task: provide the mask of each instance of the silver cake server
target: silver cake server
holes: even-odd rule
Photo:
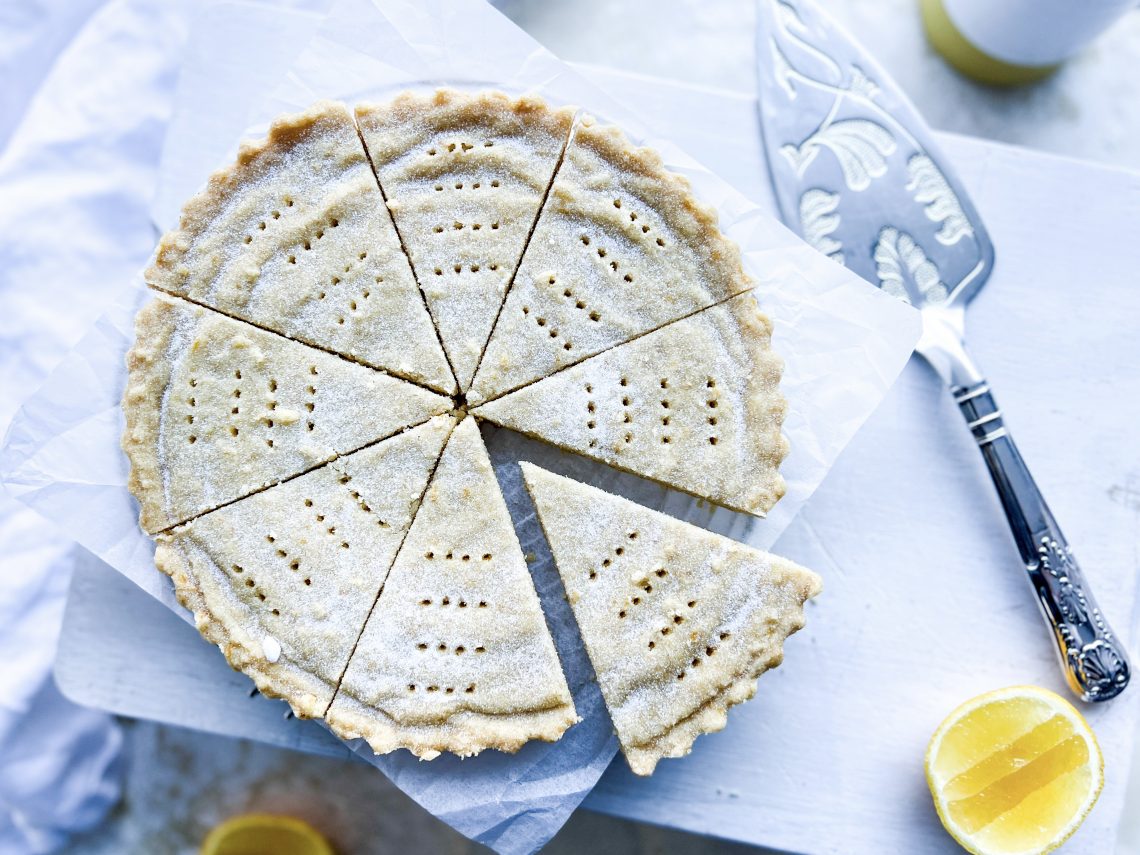
[[[989,386],[964,344],[964,309],[994,268],[994,249],[980,217],[936,145],[928,127],[894,81],[813,0],[758,0],[759,22],[757,40],[760,116],[770,172],[783,220],[811,245],[887,292],[921,309],[924,333],[917,349],[946,381],[980,449],[999,494],[1014,539],[1056,644],[1068,684],[1084,701],[1103,701],[1119,695],[1128,684],[1131,669],[1124,649],[1104,617],[1064,537],[1014,443]]]

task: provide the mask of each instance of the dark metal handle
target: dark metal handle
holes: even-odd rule
[[[951,390],[980,448],[997,489],[1013,535],[1037,595],[1043,613],[1051,627],[1066,678],[1073,691],[1085,702],[1107,701],[1121,693],[1130,681],[1130,667],[1126,652],[1105,619],[1063,535],[1004,424],[1003,417],[985,380]]]

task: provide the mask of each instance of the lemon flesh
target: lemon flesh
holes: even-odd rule
[[[1093,733],[1078,711],[1054,693],[1034,687],[1012,687],[983,695],[962,705],[941,724],[932,739],[926,757],[926,775],[941,822],[962,846],[979,855],[1016,855],[1050,852],[1074,832],[1096,801],[1103,783],[1103,761]]]

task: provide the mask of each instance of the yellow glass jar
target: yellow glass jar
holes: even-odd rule
[[[947,13],[942,0],[919,0],[924,29],[931,44],[951,66],[967,76],[986,84],[1000,86],[1015,86],[1035,82],[1049,76],[1059,67],[1060,63],[1043,66],[1026,66],[1005,62],[986,53],[964,36]]]
[[[930,43],[952,66],[964,74],[986,84],[1008,86],[1031,83],[1045,78],[1134,6],[1138,0],[919,0],[923,24]]]

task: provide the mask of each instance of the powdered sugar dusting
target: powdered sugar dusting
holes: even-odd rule
[[[328,716],[334,730],[366,736],[377,753],[404,746],[425,757],[444,750],[470,755],[490,746],[512,751],[530,738],[555,739],[575,718],[571,698],[523,556],[474,420],[466,419],[454,432],[375,609],[361,637]]]
[[[243,147],[238,163],[215,177],[205,191],[186,205],[180,230],[164,236],[147,276],[148,283],[273,330],[451,393],[455,385],[350,115],[344,104],[325,103],[274,123],[267,140]]]
[[[802,603],[819,590],[819,579],[796,565],[579,483],[523,463],[525,477],[618,734],[635,771],[647,775],[658,757],[684,755],[699,732],[723,726],[725,708],[752,695],[754,678],[781,660],[783,639],[803,624]],[[704,720],[701,728],[675,739],[674,729],[698,714]]]
[[[232,642],[274,663],[288,661],[288,672],[270,672],[265,679],[282,695],[299,686],[314,698],[320,713],[326,708],[356,640],[406,532],[454,421],[445,415],[275,487],[202,516],[163,538],[184,556],[193,585],[201,593],[213,619],[222,623]]]
[[[177,522],[309,468],[449,409],[450,400],[386,375],[174,298],[160,297],[153,306],[158,328],[141,333],[157,337],[149,345],[160,350],[161,359],[154,369],[167,372],[156,446],[162,451],[166,509],[172,522]]]
[[[780,430],[786,405],[778,387],[781,362],[769,349],[769,327],[750,294],[744,294],[592,358],[475,409],[475,415],[722,505],[762,516],[784,492],[778,468],[787,450]]]
[[[442,415],[453,402],[390,376],[399,375],[450,393],[466,388],[484,356],[469,402],[495,397],[478,415],[731,507],[761,514],[782,494],[780,363],[768,349],[770,329],[749,295],[737,252],[682,179],[665,172],[656,153],[632,147],[618,131],[583,119],[562,162],[573,114],[532,98],[442,91],[357,109],[357,125],[343,105],[325,103],[274,123],[266,142],[244,146],[236,162],[186,205],[181,229],[164,237],[148,276],[152,286],[194,301],[160,298],[145,312],[132,364],[131,406],[161,406],[145,488],[161,472],[167,516],[192,521],[159,537],[164,561],[192,597],[203,633],[224,646],[230,660],[345,737],[365,736],[378,753],[403,746],[428,760],[444,750],[468,756],[488,747],[512,752],[531,739],[556,739],[577,717],[535,590],[475,422]],[[578,508],[560,498],[541,513],[606,699],[635,772],[649,771],[659,756],[683,754],[697,734],[723,726],[725,707],[751,696],[753,676],[774,663],[814,584],[800,569],[677,523],[603,494]],[[572,499],[587,488],[567,482],[557,491]],[[147,445],[136,417],[129,446]]]
[[[472,389],[471,401],[487,400],[748,288],[748,282],[742,271],[738,250],[717,231],[714,213],[694,201],[684,180],[665,172],[655,152],[635,148],[614,128],[597,126],[587,119],[576,128],[497,324]]]
[[[468,386],[544,196],[569,129],[570,111],[553,111],[536,99],[512,99],[497,93],[466,94],[444,90],[429,96],[405,95],[386,105],[362,105],[357,108],[358,122],[394,218],[462,389]]]

